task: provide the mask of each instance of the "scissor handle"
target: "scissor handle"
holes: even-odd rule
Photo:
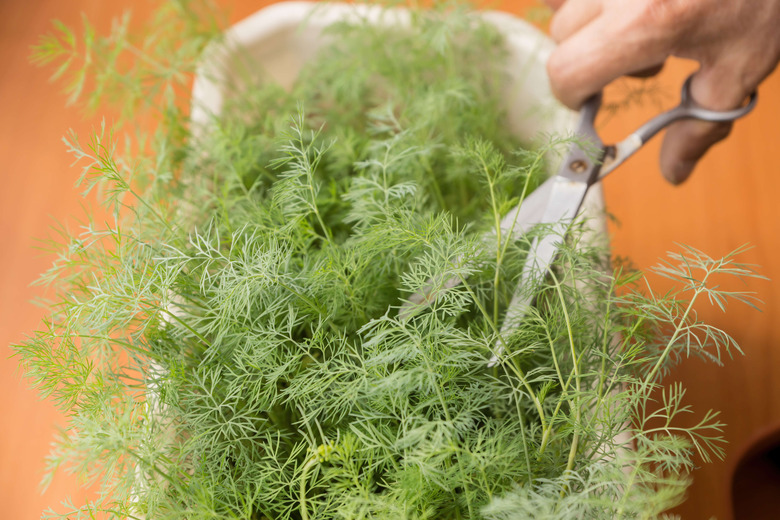
[[[730,122],[740,118],[747,114],[755,107],[758,97],[755,91],[750,95],[747,103],[737,109],[721,111],[704,108],[693,99],[690,90],[693,74],[685,80],[682,88],[680,104],[670,110],[655,117],[646,123],[625,139],[613,146],[606,147],[606,154],[603,165],[596,179],[601,180],[632,155],[648,141],[660,131],[675,122],[684,119],[692,119],[710,122]]]
[[[682,87],[680,104],[674,108],[653,118],[635,132],[643,144],[669,125],[681,119],[693,119],[710,122],[731,122],[748,114],[755,106],[757,102],[757,92],[751,93],[747,103],[737,109],[721,111],[704,108],[696,102],[691,94],[691,86],[693,75],[687,78]]]

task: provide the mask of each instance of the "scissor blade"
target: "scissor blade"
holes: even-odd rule
[[[554,177],[547,180],[505,215],[500,223],[500,228],[505,241],[510,235],[514,240],[525,234],[538,224],[542,223],[557,179]],[[399,311],[399,316],[403,318],[413,315],[414,309],[432,304],[442,293],[461,284],[461,279],[457,277],[452,277],[448,279],[429,280],[425,286],[410,296],[407,301],[403,303]],[[495,235],[495,231],[484,236],[486,243]],[[461,258],[457,258],[456,264],[465,260]]]
[[[518,326],[527,313],[534,300],[538,288],[543,281],[562,243],[571,224],[578,213],[587,192],[588,184],[584,182],[576,182],[557,176],[550,180],[555,181],[550,191],[548,203],[541,221],[552,225],[544,236],[534,238],[528,252],[519,283],[507,309],[501,329],[502,337],[508,331]],[[503,344],[497,344],[489,363],[491,367],[498,363],[504,349]]]
[[[567,228],[578,214],[590,184],[584,180],[581,182],[569,180],[561,176],[556,176],[549,180],[553,182],[549,195],[540,223],[553,224],[560,224]]]
[[[506,236],[510,234],[513,238],[517,238],[525,234],[538,224],[542,223],[556,179],[555,177],[547,180],[529,195],[524,198],[518,205],[507,213],[501,220],[500,225],[502,233]]]

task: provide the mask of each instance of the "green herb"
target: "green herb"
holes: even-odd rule
[[[76,78],[70,90],[93,100],[121,88],[134,92],[127,116],[147,106],[166,117],[151,139],[134,141],[120,154],[111,131],[101,129],[84,145],[73,135],[66,141],[83,168],[82,185],[99,190],[114,216],[112,224],[89,223],[77,235],[67,235],[52,268],[40,278],[58,295],[49,304],[50,318],[15,351],[33,384],[67,413],[69,422],[48,458],[51,472],[62,466],[100,484],[100,497],[82,507],[67,503],[52,518],[90,518],[101,512],[112,518],[196,519],[433,518],[655,518],[682,499],[695,458],[723,457],[722,423],[709,411],[695,428],[679,428],[675,418],[689,412],[681,386],[661,387],[661,378],[675,360],[695,354],[715,359],[739,349],[726,333],[698,321],[693,307],[703,296],[723,308],[728,298],[753,303],[750,295],[723,292],[708,282],[713,275],[756,276],[730,255],[718,261],[687,247],[657,271],[680,282],[682,289],[661,296],[645,289],[643,275],[620,267],[608,276],[606,255],[585,243],[576,225],[533,310],[517,329],[501,335],[502,318],[520,275],[528,240],[502,236],[497,221],[540,181],[547,153],[570,141],[558,136],[536,147],[523,147],[501,125],[500,74],[504,45],[495,30],[450,3],[414,13],[409,29],[340,24],[331,30],[335,40],[303,72],[291,92],[252,76],[209,127],[192,133],[176,95],[208,42],[219,39],[211,17],[194,19],[202,4],[164,3],[145,43],[138,43],[123,22],[105,39],[88,28],[82,40],[62,26],[37,49],[38,60],[63,62],[60,71]],[[464,281],[428,305],[398,316],[402,302],[426,284],[455,276]],[[502,364],[486,367],[497,343],[504,348]],[[82,79],[98,71],[94,92],[85,92]],[[117,69],[125,51],[136,57],[129,69]]]

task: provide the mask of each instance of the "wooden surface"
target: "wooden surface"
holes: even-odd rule
[[[79,194],[72,188],[77,172],[69,168],[70,160],[59,138],[71,127],[85,134],[96,120],[84,120],[75,109],[63,109],[65,98],[47,79],[50,71],[32,68],[27,62],[28,48],[54,17],[75,25],[82,11],[105,30],[110,18],[134,3],[129,0],[109,3],[98,0],[3,0],[0,4],[0,150],[3,180],[0,196],[0,384],[0,517],[15,520],[37,519],[44,508],[56,505],[70,493],[77,503],[86,495],[72,478],[60,474],[42,497],[38,485],[43,472],[43,461],[59,417],[50,405],[39,401],[21,380],[5,346],[20,339],[37,325],[42,312],[27,302],[38,293],[28,285],[51,261],[34,250],[34,237],[44,237],[51,222],[81,215]],[[678,242],[696,246],[713,255],[721,255],[748,241],[755,246],[743,259],[762,266],[762,274],[780,281],[780,200],[780,168],[774,153],[780,149],[780,77],[777,73],[761,88],[758,109],[738,124],[728,142],[714,150],[687,184],[676,188],[663,183],[657,168],[658,141],[652,143],[604,183],[609,209],[622,224],[612,227],[613,254],[630,257],[639,268],[651,266]],[[780,379],[774,376],[780,362],[780,284],[757,281],[747,285],[764,299],[763,314],[733,304],[725,315],[702,306],[698,312],[734,335],[747,354],[721,368],[696,361],[681,366],[668,381],[681,380],[689,387],[688,400],[701,415],[709,408],[722,409],[730,444],[728,459],[696,471],[689,501],[677,511],[686,519],[731,518],[729,479],[738,458],[762,433],[780,427]],[[612,120],[604,130],[606,137],[621,137],[654,112],[652,106],[627,112]],[[664,73],[662,82],[672,99],[690,64],[672,63]],[[232,7],[234,21],[269,2],[226,0]],[[500,6],[518,13],[535,2],[499,2]],[[135,2],[135,12],[148,9],[147,2]]]

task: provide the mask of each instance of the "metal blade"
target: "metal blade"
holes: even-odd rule
[[[503,217],[500,223],[501,232],[505,235],[511,234],[512,238],[517,238],[525,234],[538,224],[543,222],[543,218],[550,200],[551,193],[555,184],[556,178],[554,177],[549,179],[542,184]]]
[[[547,247],[546,240],[539,246],[532,245],[532,250],[529,254],[529,259],[539,257],[539,265],[535,272],[546,272],[571,221],[577,215],[588,188],[592,184],[597,180],[599,165],[598,161],[594,161],[578,143],[572,143],[557,175],[547,180],[501,220],[500,229],[506,237],[518,238],[538,224],[547,223],[562,227],[559,240]],[[403,319],[411,316],[419,307],[431,305],[443,292],[459,285],[461,281],[457,278],[429,280],[424,287],[409,297],[399,310],[399,316]],[[593,124],[601,103],[601,95],[596,95],[586,102],[580,113],[580,120],[576,134],[580,137],[581,142],[586,142],[603,153],[605,149],[602,142],[593,128]],[[463,262],[460,257],[456,262]]]
[[[537,289],[545,279],[547,272],[564,240],[569,227],[578,213],[589,187],[588,183],[571,181],[562,176],[556,176],[550,181],[555,181],[550,190],[549,201],[542,219],[542,223],[551,223],[552,227],[545,236],[534,238],[529,249],[519,283],[507,309],[501,329],[502,336],[508,331],[519,325],[533,303]],[[490,368],[498,363],[503,351],[503,345],[497,344],[488,365]]]
[[[550,197],[557,179],[554,177],[547,180],[504,216],[500,223],[502,234],[508,239],[510,235],[514,240],[525,234],[535,226],[543,222],[550,201]],[[399,310],[399,317],[403,319],[412,315],[413,311],[421,306],[427,306],[433,303],[443,292],[461,284],[461,278],[452,277],[445,280],[429,280],[424,287],[413,294],[401,306]],[[486,242],[496,235],[494,230],[484,236]],[[463,258],[457,258],[456,263],[462,262]]]

